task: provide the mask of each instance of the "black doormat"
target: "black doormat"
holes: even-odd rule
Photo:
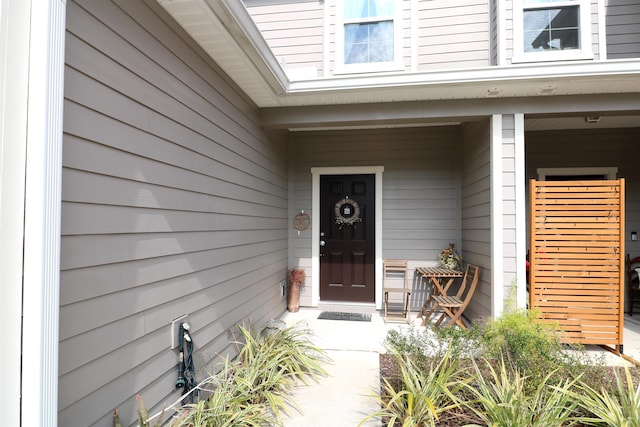
[[[367,322],[371,320],[371,315],[369,314],[358,313],[340,312],[322,311],[318,317],[318,319],[329,320],[334,320],[357,321],[363,321]]]

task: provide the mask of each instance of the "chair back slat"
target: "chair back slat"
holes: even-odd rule
[[[480,267],[473,265],[467,265],[467,271],[465,277],[467,284],[468,289],[464,297],[461,295],[457,297],[463,301],[462,305],[460,308],[461,312],[467,307],[470,302],[472,298],[478,283],[479,279],[479,275]]]
[[[455,296],[451,295],[433,296],[434,305],[428,314],[431,314],[437,305],[443,309],[443,313],[440,318],[436,323],[437,327],[448,317],[451,324],[456,324],[466,330],[466,326],[462,320],[462,316],[466,308],[470,303],[479,281],[479,275],[480,267],[468,264],[463,279],[461,286]]]

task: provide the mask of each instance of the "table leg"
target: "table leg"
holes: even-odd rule
[[[418,314],[418,318],[422,318],[424,316],[421,326],[426,326],[427,321],[435,311],[438,305],[433,299],[432,297],[434,293],[444,295],[444,291],[440,281],[438,277],[431,276],[430,279],[433,285],[432,291],[428,298],[427,297],[423,305]],[[451,283],[451,279],[445,288],[446,289]]]

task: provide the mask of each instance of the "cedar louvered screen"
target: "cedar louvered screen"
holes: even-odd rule
[[[614,180],[582,181],[530,181],[531,204],[530,275],[530,306],[538,311],[543,319],[555,322],[564,333],[565,342],[615,346],[621,352],[623,335],[624,283],[624,179]]]

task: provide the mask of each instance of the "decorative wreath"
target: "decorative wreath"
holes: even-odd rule
[[[334,212],[335,214],[335,221],[337,225],[341,228],[345,225],[352,226],[357,222],[362,222],[360,215],[360,208],[357,202],[351,199],[347,196],[335,204]]]
[[[310,219],[309,215],[303,212],[300,212],[294,217],[293,224],[294,229],[298,231],[298,232],[303,231],[309,228],[310,223]]]

